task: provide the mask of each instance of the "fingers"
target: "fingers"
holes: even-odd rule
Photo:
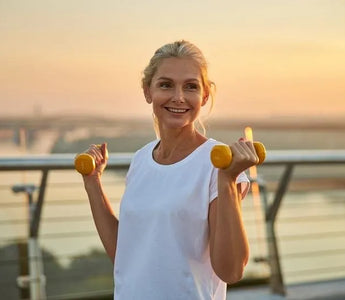
[[[241,137],[238,141],[231,146],[232,151],[233,155],[233,159],[239,162],[247,163],[249,167],[258,163],[259,159],[256,153],[255,148],[252,141],[247,140]]]
[[[103,143],[100,148],[101,150],[102,155],[103,157],[102,161],[103,163],[107,161],[108,159],[108,154],[107,143]]]
[[[232,178],[237,178],[239,174],[245,171],[259,162],[259,159],[256,153],[255,148],[252,141],[249,141],[243,138],[241,138],[230,146],[232,155],[232,161],[229,167],[223,170],[219,170],[219,174],[222,176],[226,176],[227,179]]]
[[[98,145],[94,144],[90,145],[89,149],[86,152],[91,155],[94,159],[97,166],[101,164],[106,162],[108,157],[108,152],[107,147],[105,143],[101,144],[103,145]]]

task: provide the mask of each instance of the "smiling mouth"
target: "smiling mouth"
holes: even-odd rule
[[[168,112],[177,113],[184,113],[188,111],[190,109],[181,109],[166,107],[166,110],[170,111]]]

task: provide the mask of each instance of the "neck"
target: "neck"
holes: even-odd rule
[[[154,157],[156,161],[165,164],[169,164],[174,163],[182,159],[187,156],[191,153],[199,146],[208,139],[202,135],[193,127],[193,128],[166,129],[160,130],[160,142],[154,153]]]

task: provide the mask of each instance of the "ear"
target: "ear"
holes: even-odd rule
[[[204,97],[203,95],[202,106],[204,106],[207,102],[209,97],[209,93],[205,93]]]
[[[143,88],[145,98],[147,103],[150,104],[152,103],[151,94],[150,96],[149,86],[148,88],[147,86]]]

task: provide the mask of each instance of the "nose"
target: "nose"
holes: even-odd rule
[[[174,93],[172,101],[178,103],[183,103],[185,102],[184,93],[182,87],[176,87]]]

